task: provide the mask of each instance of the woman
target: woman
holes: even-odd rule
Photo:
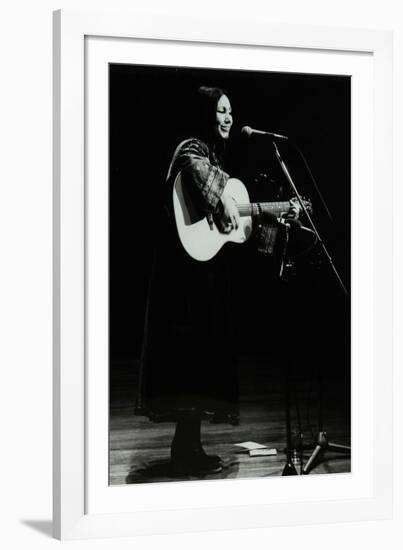
[[[198,105],[192,113],[195,130],[192,136],[178,145],[169,168],[165,191],[164,209],[155,254],[148,299],[141,367],[138,412],[155,421],[176,421],[176,427],[171,446],[172,465],[176,474],[202,474],[222,471],[220,457],[207,455],[202,447],[200,433],[201,421],[205,418],[236,424],[239,413],[237,369],[231,323],[232,318],[228,260],[225,248],[209,262],[199,262],[191,258],[182,247],[176,229],[172,206],[172,185],[180,171],[184,182],[195,203],[212,223],[213,218],[221,231],[228,232],[239,225],[239,214],[234,200],[226,194],[225,189],[229,176],[224,169],[224,157],[233,122],[231,105],[228,96],[222,89],[202,86],[198,91],[197,98]]]

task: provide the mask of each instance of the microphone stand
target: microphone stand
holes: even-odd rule
[[[327,432],[323,430],[323,415],[322,404],[323,398],[322,377],[319,372],[319,397],[318,426],[319,430],[315,447],[305,466],[301,465],[302,473],[306,475],[317,465],[327,449],[348,454],[351,454],[351,447],[332,443],[328,439]],[[297,198],[302,209],[319,243],[324,254],[328,261],[345,296],[348,297],[348,292],[323,241],[301,197],[282,157],[275,141],[272,141],[276,156],[284,174]],[[296,475],[297,472],[291,461],[291,440],[290,405],[290,398],[289,377],[287,374],[286,389],[286,420],[287,442],[287,457],[283,475]]]
[[[303,201],[289,172],[280,154],[279,150],[275,141],[273,141],[274,150],[280,165],[292,189],[295,194],[304,213],[316,237],[318,242],[336,277],[336,278],[346,297],[348,297],[348,292],[326,247],[310,215],[305,206]]]
[[[288,362],[286,366],[285,381],[285,394],[286,428],[286,463],[284,467],[282,472],[282,476],[300,475],[293,460],[293,448],[291,424],[291,414],[290,391],[290,379],[289,366]],[[302,461],[301,463],[301,470],[302,468]]]

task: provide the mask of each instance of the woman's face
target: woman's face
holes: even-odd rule
[[[226,95],[222,95],[219,100],[217,104],[216,113],[216,130],[219,136],[224,139],[228,139],[231,128],[233,122],[232,115],[232,111],[230,101]]]

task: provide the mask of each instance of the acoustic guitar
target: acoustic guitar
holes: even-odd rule
[[[273,213],[279,220],[283,220],[290,208],[290,201],[250,203],[248,191],[243,183],[235,178],[229,178],[225,188],[227,193],[231,195],[237,204],[240,217],[240,222],[238,228],[233,230],[229,233],[224,233],[220,231],[214,221],[210,224],[206,215],[197,208],[190,194],[180,173],[175,180],[173,188],[173,202],[175,218],[178,234],[183,247],[190,256],[199,261],[207,261],[214,257],[223,246],[228,242],[241,244],[246,242],[252,234],[253,217],[263,211]],[[297,230],[303,234],[303,248],[311,247],[316,241],[315,234],[309,229],[302,226]],[[306,200],[306,206],[310,207],[310,202]]]

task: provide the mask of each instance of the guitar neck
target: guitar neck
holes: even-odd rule
[[[259,203],[237,204],[238,209],[240,216],[253,216],[258,215],[260,211],[267,211],[279,217],[283,214],[288,213],[290,206],[289,201],[279,201],[277,202],[263,202]]]

